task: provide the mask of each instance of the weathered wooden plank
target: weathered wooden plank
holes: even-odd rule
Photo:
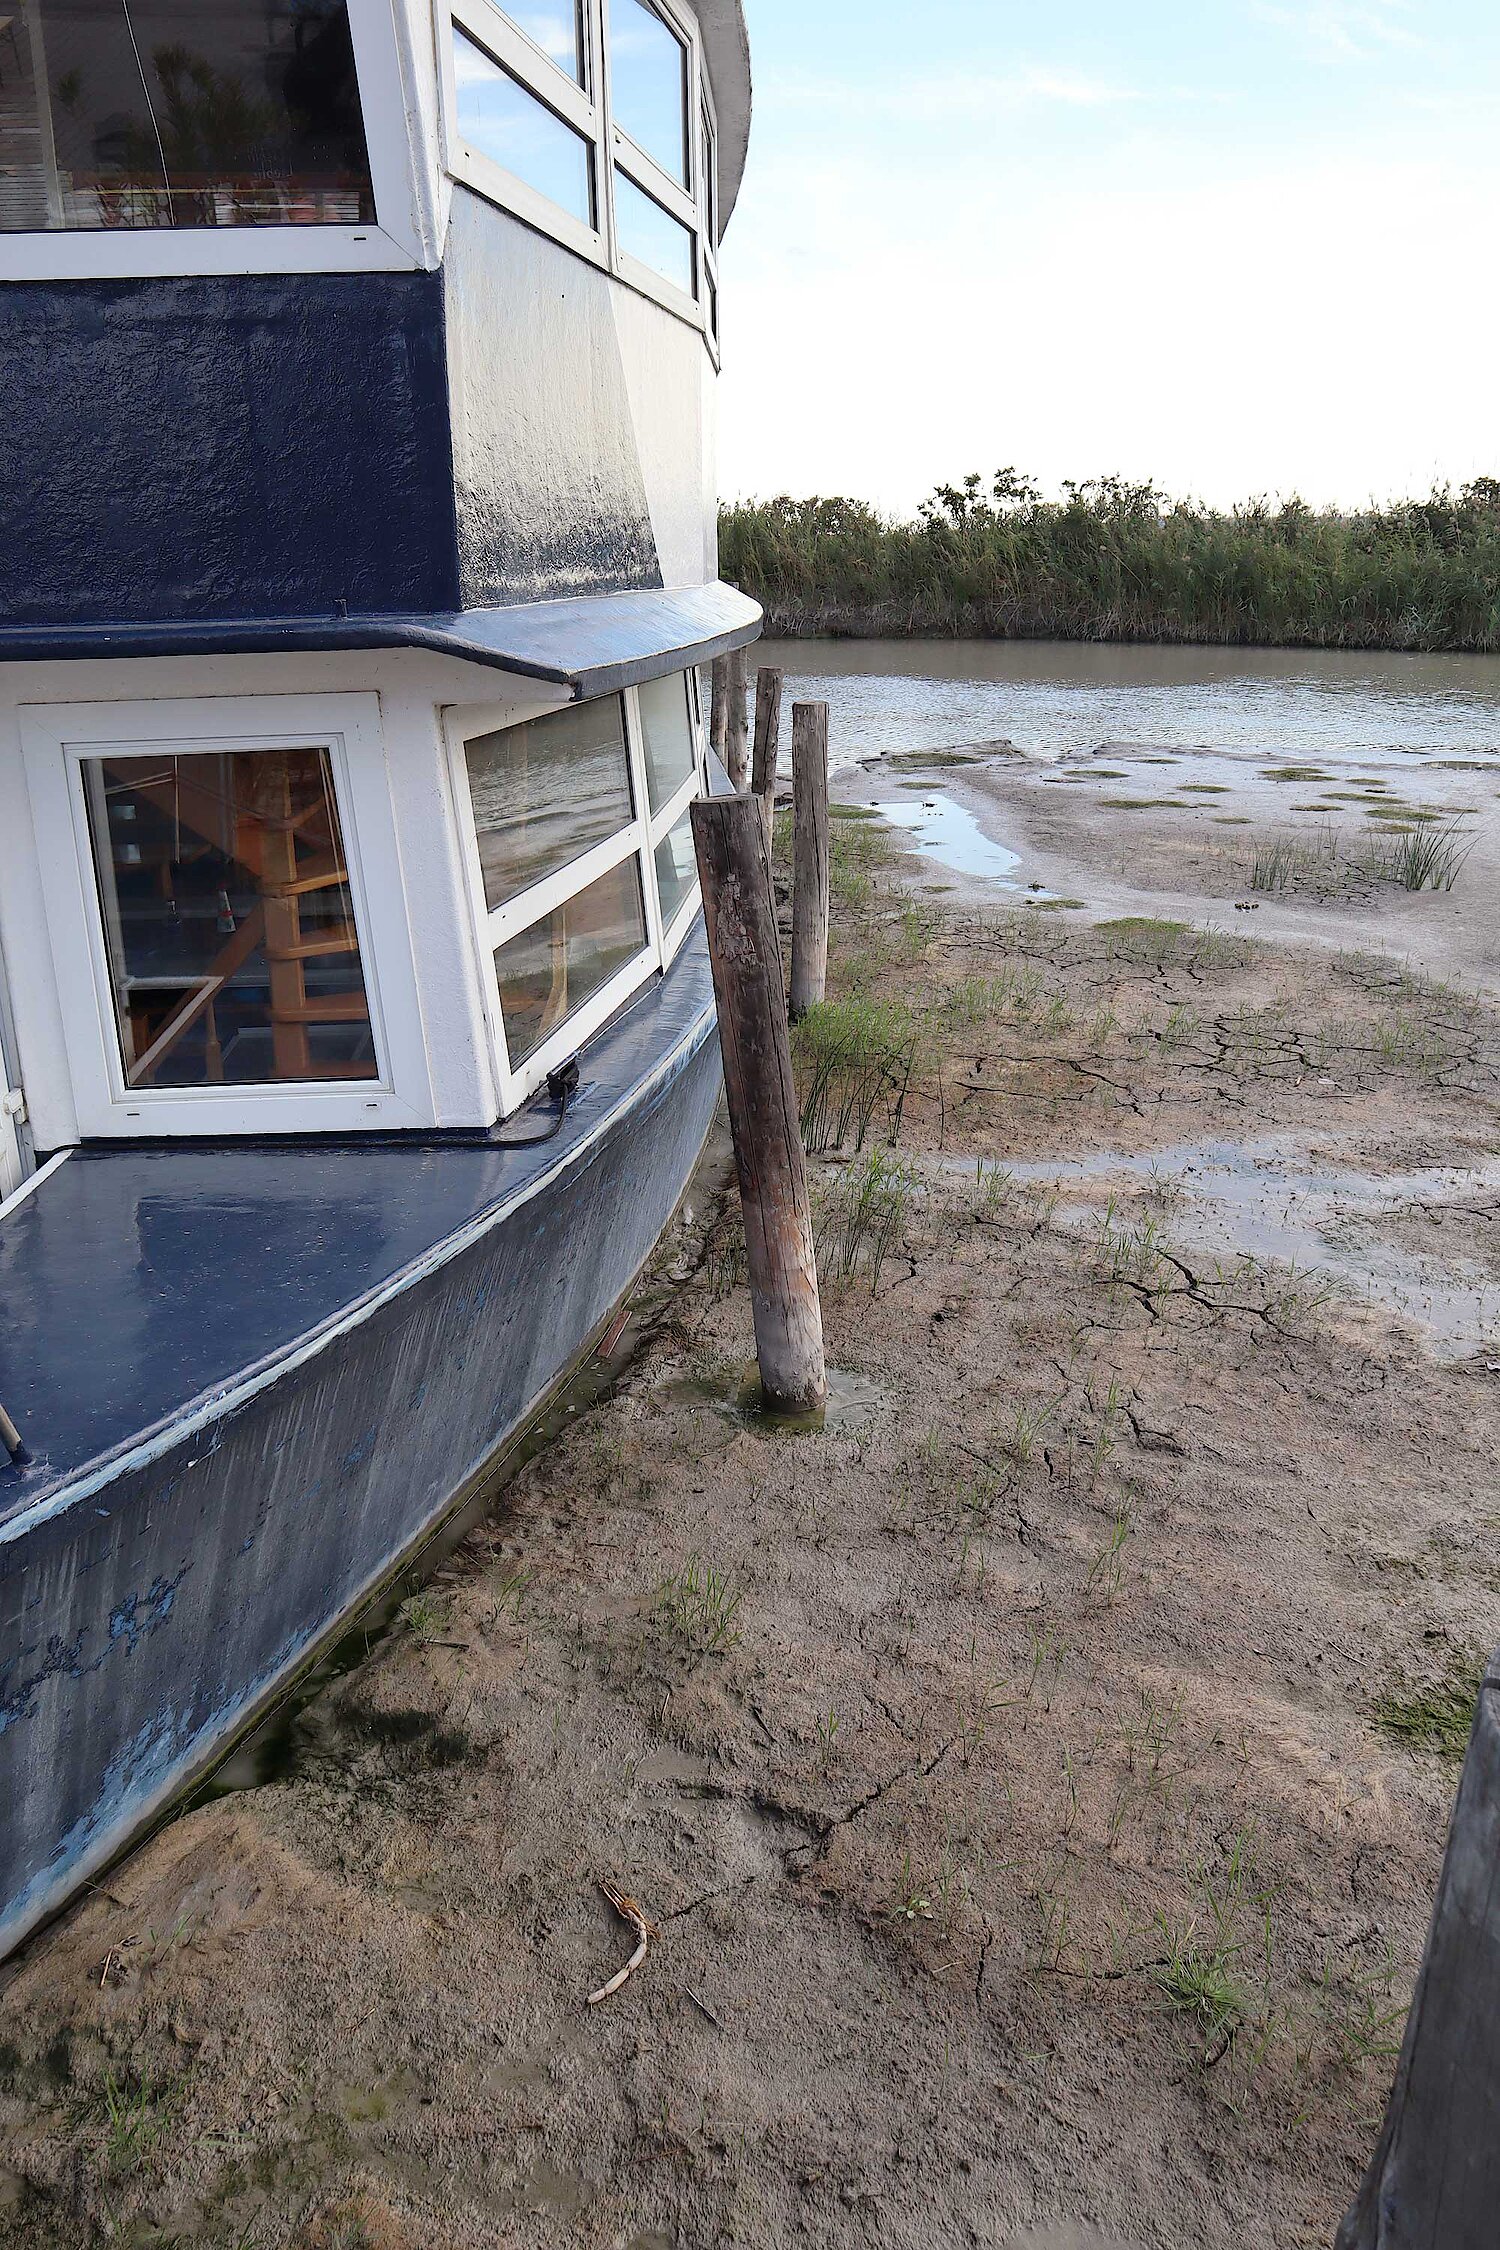
[[[797,1416],[821,1411],[827,1396],[822,1321],[805,1167],[787,1028],[767,842],[759,806],[750,796],[727,796],[695,802],[691,814],[703,895],[732,1135],[743,1211],[753,1315],[763,1394],[771,1410]]]
[[[729,656],[720,656],[713,660],[710,676],[710,705],[709,734],[710,748],[722,764],[725,758],[729,703]]]
[[[751,790],[761,805],[768,836],[772,833],[779,752],[780,716],[784,685],[784,672],[778,667],[762,667],[757,671]]]
[[[1432,1922],[1383,2129],[1372,2165],[1338,2235],[1337,2250],[1495,2250],[1500,2241],[1500,1661],[1496,1655],[1483,1682],[1454,1812]]]
[[[735,791],[744,792],[749,780],[747,659],[744,649],[731,652],[727,660],[728,684],[725,751],[724,761]]]
[[[800,703],[793,706],[793,788],[794,844],[792,949],[789,1008],[794,1021],[825,996],[830,904],[830,849],[828,783],[828,704]]]

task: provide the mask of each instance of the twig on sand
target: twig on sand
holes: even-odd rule
[[[656,1934],[637,1903],[605,1881],[598,1887],[620,1917],[636,1932],[638,1942],[630,1959],[624,1967],[602,1987],[588,1995],[587,2005],[594,2008],[619,1991],[646,1959],[650,1937]]]

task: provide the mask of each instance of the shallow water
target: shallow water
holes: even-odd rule
[[[1500,1348],[1500,1280],[1476,1259],[1456,1258],[1445,1242],[1429,1257],[1390,1240],[1381,1230],[1395,1220],[1500,1192],[1500,1160],[1472,1168],[1435,1168],[1399,1174],[1371,1173],[1333,1161],[1324,1166],[1288,1138],[1182,1144],[1142,1155],[1102,1152],[1079,1161],[1042,1160],[1005,1167],[1018,1182],[1057,1184],[1069,1203],[1059,1216],[1094,1226],[1114,1193],[1144,1187],[1158,1206],[1164,1239],[1220,1255],[1249,1256],[1332,1278],[1342,1294],[1381,1305],[1415,1323],[1439,1358],[1465,1358],[1484,1348]],[[1485,1223],[1471,1214],[1471,1239]]]
[[[835,768],[872,757],[1007,741],[1029,756],[1049,760],[1110,745],[1139,752],[1223,751],[1322,759],[1500,758],[1500,658],[1127,647],[1041,642],[807,640],[763,643],[751,661],[782,666],[788,676],[780,737],[789,761],[792,700],[827,700],[831,708],[830,759]]]
[[[891,824],[907,831],[915,849],[953,869],[979,878],[1003,890],[1018,892],[1028,887],[1018,878],[1022,855],[987,835],[973,814],[942,794],[917,796],[905,801],[878,803],[874,808]]]

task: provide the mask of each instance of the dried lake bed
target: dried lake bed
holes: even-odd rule
[[[528,1464],[367,1656],[305,1702],[272,1775],[176,1820],[9,1968],[0,1998],[0,2238],[29,2250],[118,2241],[356,2250],[1066,2244],[1069,2250],[1325,2250],[1372,2146],[1429,1911],[1478,1661],[1500,1637],[1494,1496],[1499,1450],[1500,1015],[1479,977],[1435,977],[1407,943],[1278,928],[1276,915],[1373,911],[1321,896],[1236,916],[1236,886],[1195,894],[1168,825],[1169,894],[1130,842],[1124,905],[1097,892],[1072,839],[1109,813],[1101,794],[1152,797],[1147,750],[1130,785],[992,763],[843,773],[837,793],[888,804],[944,797],[1020,863],[983,888],[905,823],[839,817],[832,1008],[800,1035],[829,1335],[850,1410],[794,1439],[742,1411],[750,1326],[738,1216],[711,1161],[661,1254],[639,1350],[616,1384]],[[639,1974],[598,2010],[584,2004],[634,1942],[598,1889],[607,1880],[638,1901],[657,1931]],[[1211,853],[1212,816],[1156,806],[1113,822],[1165,820]],[[1285,802],[1258,766],[1242,787]]]

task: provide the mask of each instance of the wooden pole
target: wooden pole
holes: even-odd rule
[[[800,1416],[818,1413],[826,1403],[827,1385],[819,1288],[783,993],[768,850],[760,809],[751,797],[720,796],[692,805],[693,832],[704,903],[732,1134],[742,1203],[756,1340],[764,1401],[772,1412]]]
[[[826,703],[796,704],[793,708],[793,789],[794,829],[793,912],[790,1011],[794,1022],[825,995],[830,905],[830,844],[828,791],[828,707]]]
[[[1372,2165],[1338,2235],[1337,2250],[1492,2250],[1500,2234],[1500,1856],[1500,1659],[1497,1653],[1484,1678],[1451,1826],[1428,1942],[1412,2003],[1385,2123]]]
[[[731,653],[728,659],[728,699],[725,754],[724,761],[731,781],[736,791],[744,793],[749,779],[747,689],[747,660],[743,648]]]
[[[710,748],[722,764],[725,760],[729,697],[729,658],[721,656],[713,659],[710,676],[710,707],[709,736]]]
[[[751,791],[761,804],[768,837],[772,834],[779,753],[779,734],[784,675],[780,668],[762,667],[757,671]]]

